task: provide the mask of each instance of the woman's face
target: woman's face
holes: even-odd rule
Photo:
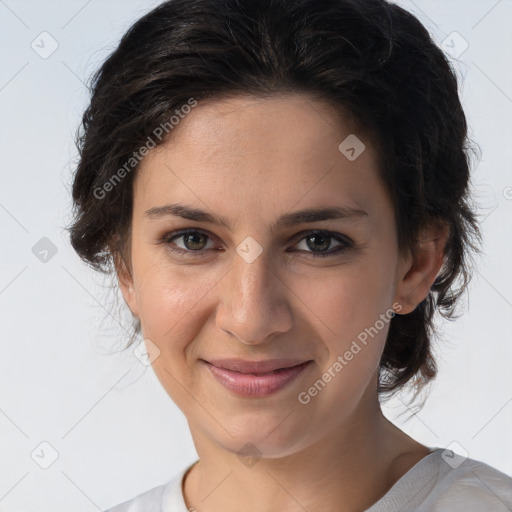
[[[282,456],[304,448],[372,409],[377,402],[376,373],[388,330],[393,305],[400,297],[400,283],[409,263],[399,257],[393,209],[377,171],[377,155],[365,136],[341,125],[327,104],[297,94],[266,99],[237,97],[220,102],[199,104],[175,128],[176,139],[148,152],[135,179],[131,240],[131,277],[119,275],[123,294],[132,311],[140,318],[144,338],[161,352],[151,364],[164,388],[186,416],[193,434],[210,440],[235,454],[249,442],[268,457]],[[272,377],[244,372],[217,371],[216,377],[209,362],[221,359],[239,359],[256,362],[285,358],[292,361],[275,363],[287,366],[310,361],[299,370],[279,371]],[[299,215],[301,211],[331,209],[331,215]],[[185,218],[188,210],[205,212],[196,221]],[[335,208],[346,215],[332,215]]]

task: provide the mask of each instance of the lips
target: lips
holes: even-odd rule
[[[259,361],[253,361],[238,359],[213,359],[207,362],[216,367],[247,374],[262,374],[274,372],[283,369],[291,368],[307,362],[307,360],[294,358],[284,358],[280,359],[271,359]]]
[[[272,394],[288,386],[313,363],[312,359],[308,361],[293,359],[277,359],[262,361],[251,361],[235,359],[223,360],[202,361],[214,379],[229,391],[241,397],[250,398],[261,398]]]

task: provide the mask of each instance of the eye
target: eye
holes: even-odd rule
[[[322,230],[313,230],[305,233],[296,245],[299,248],[302,244],[302,249],[293,252],[301,252],[307,254],[307,257],[322,257],[333,256],[338,254],[353,247],[353,242],[347,237],[338,233],[334,233]],[[159,243],[166,245],[167,249],[176,254],[189,257],[200,257],[206,255],[206,250],[214,249],[212,238],[204,232],[197,230],[187,230],[179,232],[175,232],[164,235],[161,239]],[[333,242],[337,242],[337,246],[332,248]]]
[[[183,255],[199,256],[204,255],[203,251],[206,249],[211,249],[212,247],[208,245],[208,241],[213,243],[212,239],[206,234],[201,231],[195,230],[188,230],[180,232],[168,234],[162,238],[161,242],[167,245],[168,249],[178,254]]]
[[[297,245],[298,248],[302,243],[302,247],[310,250],[301,249],[305,252],[309,253],[314,257],[324,257],[336,255],[343,251],[352,247],[353,243],[350,239],[339,234],[321,230],[309,231],[300,241]],[[332,250],[328,251],[332,246],[333,241],[337,242],[339,244]]]

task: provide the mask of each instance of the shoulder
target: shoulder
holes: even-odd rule
[[[168,484],[162,484],[138,495],[131,499],[106,510],[105,512],[146,512],[150,510],[157,512],[160,512],[163,493]]]
[[[366,512],[438,512],[480,512],[484,511],[501,512],[512,512],[512,478],[496,469],[480,461],[461,456],[448,449],[432,448],[432,452],[418,462],[401,478],[393,486],[381,499],[369,508]]]
[[[480,461],[469,458],[465,458],[446,450],[439,454],[439,470],[438,477],[427,501],[429,510],[449,510],[453,512],[462,511],[466,512],[487,510],[500,511],[512,511],[512,478],[496,469]]]
[[[188,512],[185,503],[182,492],[182,484],[184,477],[191,467],[198,462],[198,460],[188,465],[173,476],[170,481],[142,493],[127,501],[106,510],[103,512]]]

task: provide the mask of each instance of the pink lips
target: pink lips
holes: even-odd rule
[[[298,376],[312,361],[308,361],[292,359],[277,359],[255,362],[236,359],[203,361],[213,376],[228,389],[242,396],[251,397],[263,397],[271,394],[283,388]]]

